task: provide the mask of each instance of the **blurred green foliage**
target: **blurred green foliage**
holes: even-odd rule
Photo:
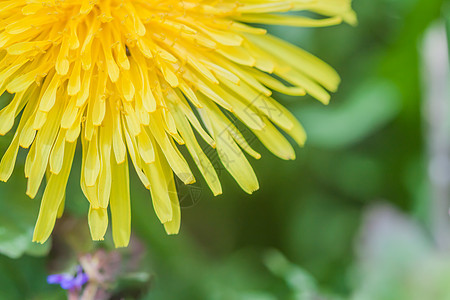
[[[226,172],[221,172],[225,194],[214,199],[202,181],[197,186],[200,196],[183,195],[183,222],[180,236],[166,236],[153,211],[149,193],[140,184],[136,176],[132,176],[133,230],[147,249],[140,271],[151,275],[151,285],[145,299],[237,299],[254,300],[287,299],[342,299],[373,300],[449,299],[450,260],[433,252],[427,233],[428,216],[424,140],[421,122],[420,44],[424,32],[432,22],[450,14],[442,12],[443,0],[356,0],[353,5],[359,16],[359,25],[355,28],[345,25],[331,28],[311,29],[288,29],[281,27],[270,27],[270,31],[299,45],[335,66],[344,79],[340,91],[334,96],[330,105],[325,107],[308,97],[298,98],[276,95],[278,99],[297,115],[310,135],[306,148],[297,150],[298,158],[293,162],[280,161],[258,144],[253,145],[264,155],[261,161],[251,161],[259,177],[261,189],[252,196],[245,195]],[[51,243],[41,246],[30,243],[40,198],[32,200],[25,197],[25,182],[22,175],[23,159],[19,158],[19,165],[10,181],[0,187],[0,299],[64,299],[64,292],[54,286],[48,286],[45,280],[55,255],[54,250],[47,256]],[[365,262],[355,250],[355,241],[367,208],[381,200],[390,203],[409,215],[398,217],[403,220],[416,219],[421,223],[407,225],[380,240],[373,241],[373,247],[389,243],[389,247],[374,254],[369,249],[365,253],[370,260]],[[86,222],[87,204],[78,185],[79,161],[72,173],[67,196],[67,214]],[[85,251],[93,245],[75,234],[67,238],[77,251]],[[0,145],[2,152],[7,148],[6,138],[1,138]],[[61,268],[70,264],[70,256],[65,256]],[[407,241],[398,238],[407,235]],[[371,239],[370,231],[365,238]]]

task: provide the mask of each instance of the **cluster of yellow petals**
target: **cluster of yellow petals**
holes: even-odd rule
[[[261,156],[251,148],[226,112],[231,113],[241,122],[272,152],[283,159],[295,159],[294,149],[279,130],[283,130],[302,146],[305,141],[305,134],[301,126],[291,114],[271,97],[272,90],[295,96],[309,94],[327,104],[330,97],[327,91],[335,91],[340,80],[336,72],[322,61],[250,24],[265,24],[309,27],[334,25],[343,22],[353,23],[357,20],[348,0],[45,0],[2,0],[0,4],[0,95],[7,91],[15,96],[0,113],[0,134],[4,135],[13,128],[16,117],[21,114],[13,139],[0,164],[0,180],[7,181],[13,171],[19,147],[29,149],[25,164],[25,175],[28,179],[27,194],[34,199],[46,174],[46,185],[34,234],[34,241],[45,242],[53,229],[56,219],[62,215],[66,188],[78,139],[82,142],[81,187],[90,204],[89,221],[93,240],[102,240],[108,227],[108,207],[110,208],[113,238],[116,246],[127,246],[130,234],[129,159],[143,184],[150,190],[154,209],[169,234],[177,233],[180,225],[180,210],[173,174],[187,185],[196,181],[188,164],[179,149],[180,145],[185,146],[215,196],[223,191],[217,173],[204,150],[203,143],[215,148],[225,167],[245,192],[250,193],[258,189],[258,181],[244,153],[257,159]],[[309,11],[321,17],[315,18],[284,13],[291,11]]]

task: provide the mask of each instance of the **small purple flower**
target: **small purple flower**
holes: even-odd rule
[[[74,276],[70,274],[57,274],[51,275],[47,277],[47,282],[50,284],[59,284],[63,289],[70,290],[81,289],[81,288],[89,279],[88,275],[84,273],[80,265],[77,268],[77,272],[76,276]]]

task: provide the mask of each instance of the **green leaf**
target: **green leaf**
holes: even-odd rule
[[[25,194],[25,183],[23,177],[13,174],[12,178],[6,183],[0,183],[0,253],[13,258],[19,258],[25,253],[36,256],[42,256],[47,254],[50,249],[50,241],[44,245],[40,245],[32,243],[32,236],[35,222],[39,207],[39,201],[36,199],[30,199]]]
[[[46,270],[46,259],[27,256],[26,255],[18,259],[12,259],[5,256],[0,256],[0,299],[4,299],[13,300],[20,299],[47,300],[66,299],[66,291],[55,285],[49,285],[45,279],[49,275]]]
[[[28,244],[29,242],[27,249],[25,250],[25,254],[32,256],[40,257],[41,256],[46,256],[50,251],[52,245],[51,240],[43,244],[41,244],[30,242],[28,239]]]
[[[329,107],[311,107],[303,108],[297,112],[298,117],[305,127],[309,138],[308,143],[311,145],[328,148],[342,148],[350,146],[363,140],[380,129],[396,117],[400,110],[401,103],[399,94],[394,86],[388,82],[376,79],[367,82],[358,87],[344,103],[332,105]]]
[[[296,265],[288,261],[279,251],[275,250],[271,250],[266,253],[265,258],[265,263],[269,270],[275,275],[283,279],[290,288],[295,295],[294,299],[303,300],[313,299],[318,298],[318,290],[316,282],[314,278],[308,273],[303,269]]]

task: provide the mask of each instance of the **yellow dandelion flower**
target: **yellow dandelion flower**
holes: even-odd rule
[[[295,159],[294,149],[279,130],[283,130],[302,146],[306,140],[304,130],[294,117],[271,97],[272,90],[295,96],[309,94],[326,104],[331,99],[327,91],[335,91],[340,80],[336,72],[322,61],[250,24],[263,24],[313,27],[357,22],[349,0],[54,0],[2,0],[0,6],[0,95],[7,91],[15,96],[0,113],[0,134],[4,135],[12,129],[16,117],[21,114],[13,139],[0,164],[0,180],[7,181],[13,171],[19,147],[29,149],[25,164],[28,197],[35,197],[46,174],[46,185],[34,234],[34,240],[43,243],[49,238],[56,220],[64,209],[65,191],[78,139],[82,142],[81,187],[90,204],[89,221],[92,239],[102,241],[108,226],[108,207],[110,208],[113,237],[116,247],[127,246],[130,235],[129,159],[143,184],[150,190],[155,212],[169,234],[177,234],[180,224],[180,209],[174,182],[174,174],[187,185],[196,181],[179,147],[185,146],[214,195],[221,194],[222,188],[216,171],[201,146],[200,138],[216,150],[225,167],[245,192],[251,193],[259,188],[255,173],[243,152],[259,160],[260,155],[254,151],[230,118],[229,113],[248,127],[271,152],[283,159]],[[318,18],[283,13],[291,11],[315,12]]]

